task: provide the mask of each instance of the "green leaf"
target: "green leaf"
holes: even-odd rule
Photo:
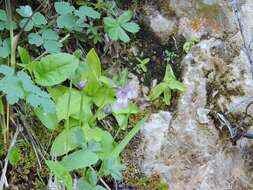
[[[19,148],[16,146],[12,147],[12,148],[8,157],[8,159],[10,163],[12,166],[16,166],[20,160],[21,158],[21,156]]]
[[[118,21],[120,24],[120,25],[125,23],[129,21],[130,21],[130,20],[132,17],[132,12],[130,11],[125,11],[124,13],[119,16]]]
[[[62,45],[63,47],[62,43],[59,42],[54,40],[46,40],[43,45],[46,51],[52,54],[55,53],[59,53],[61,50]]]
[[[34,26],[33,21],[28,19],[29,18],[25,18],[21,20],[19,24],[21,28],[24,28],[24,31],[28,31],[32,30],[33,26]]]
[[[78,19],[77,17],[70,13],[69,14],[65,14],[58,17],[57,18],[57,26],[60,28],[65,28],[69,30],[73,30],[76,25],[76,23]]]
[[[164,100],[166,104],[166,105],[170,105],[171,97],[171,90],[170,89],[166,89],[164,92]]]
[[[19,46],[18,49],[19,54],[22,62],[24,64],[29,64],[31,59],[30,60],[30,56],[27,50]]]
[[[167,64],[166,69],[164,80],[164,81],[168,82],[172,79],[176,79],[175,75],[174,74],[173,70],[170,64]]]
[[[76,127],[74,127],[69,130],[68,129],[64,129],[55,139],[52,146],[50,151],[50,155],[53,156],[58,157],[56,156],[61,156],[78,147],[79,145],[74,142],[76,142],[74,138],[72,138],[76,136],[75,135]]]
[[[94,170],[88,169],[86,172],[85,176],[87,180],[92,186],[96,186],[97,182],[98,182],[98,178],[96,172]]]
[[[91,49],[88,53],[85,60],[85,64],[89,67],[88,68],[82,75],[82,77],[87,79],[88,82],[85,88],[85,93],[86,91],[88,95],[93,96],[99,88],[100,86],[99,78],[101,75],[101,63],[99,58],[95,50],[93,49]]]
[[[54,7],[55,5],[55,9],[58,14],[64,15],[70,13],[71,13],[76,9],[67,2],[55,2]]]
[[[116,147],[110,154],[110,157],[118,157],[119,155],[130,141],[141,128],[144,124],[147,118],[147,116],[146,116],[141,120],[139,121],[133,129],[131,129],[131,130],[127,135]]]
[[[45,40],[58,40],[59,38],[58,34],[56,33],[58,32],[56,32],[51,29],[47,29],[43,31],[42,34],[42,38]]]
[[[41,36],[37,33],[30,33],[28,36],[28,40],[29,44],[36,45],[38,47],[42,45],[43,44],[43,40]]]
[[[37,83],[42,86],[52,86],[60,83],[71,77],[71,76],[77,68],[79,64],[79,60],[74,56],[70,54],[64,53],[57,53],[55,54],[49,55],[45,57],[44,57],[39,61],[31,63],[31,67],[33,72],[34,72],[35,78],[36,83]]]
[[[155,100],[156,99],[168,88],[168,84],[164,82],[162,82],[160,83],[151,90],[151,93],[149,97],[151,100]]]
[[[13,104],[18,102],[20,98],[21,99],[24,98],[24,92],[20,84],[20,82],[18,78],[14,75],[6,75],[5,77],[0,80],[0,90],[4,92],[5,95],[6,93],[7,100],[9,104],[13,105]],[[4,68],[1,64],[0,69],[1,70],[6,70],[6,68]]]
[[[94,153],[88,150],[79,150],[81,151],[77,151],[64,157],[62,161],[60,162],[68,171],[72,171],[76,169],[84,168],[92,165],[96,163],[98,160],[99,159],[97,155]]]
[[[178,81],[174,80],[172,81],[169,83],[168,82],[168,87],[173,90],[175,90],[184,91],[185,89],[185,88],[184,84]]]
[[[6,12],[4,10],[0,9],[0,20],[3,21],[8,21]]]
[[[5,58],[9,56],[11,50],[10,47],[10,41],[6,39],[5,39],[0,47],[0,57]]]
[[[32,12],[32,8],[28,5],[24,5],[26,6],[21,6],[18,8],[16,10],[19,15],[23,17],[28,17],[32,16],[33,10]]]
[[[103,162],[102,167],[101,165],[101,169],[100,173],[102,171],[105,176],[110,175],[116,180],[120,180],[122,179],[122,175],[121,172],[124,168],[125,167],[121,164],[120,163],[118,159],[114,157],[111,157],[109,158]]]
[[[106,189],[99,185],[95,186],[90,184],[88,181],[83,178],[80,178],[77,183],[77,190],[106,190]]]
[[[34,24],[34,25],[38,26],[45,25],[47,22],[46,18],[39,12],[37,12],[32,16],[32,20]]]
[[[126,32],[120,27],[118,29],[119,34],[117,35],[119,35],[119,39],[126,43],[130,41],[130,39]]]
[[[135,23],[131,22],[127,23],[125,23],[121,25],[123,28],[129,32],[134,33],[138,32],[140,29],[139,25]]]
[[[117,26],[117,21],[114,19],[110,17],[106,17],[102,19],[104,20],[103,21],[106,27],[111,28],[115,26],[116,24]]]
[[[74,118],[79,119],[80,105],[81,103],[81,95],[80,91],[74,90],[72,88],[71,95],[70,106],[69,111],[69,115]],[[66,102],[68,102],[69,94],[68,90],[65,94],[62,94],[62,96],[58,98],[56,106],[56,109],[58,121],[69,118],[67,113],[68,107]],[[80,118],[82,121],[88,122],[89,120],[92,116],[91,107],[90,109],[91,103],[91,98],[87,97],[88,96],[83,95],[83,116],[80,116],[83,118]]]
[[[47,160],[46,163],[48,166],[51,172],[59,179],[63,181],[68,190],[72,190],[72,178],[67,169],[62,166],[59,162],[55,161],[53,161]]]
[[[80,10],[75,11],[75,15],[83,19],[87,18],[86,17],[86,16],[89,17],[96,19],[99,19],[100,17],[100,13],[94,10],[93,8],[85,6],[82,6],[78,9]]]
[[[42,107],[38,107],[34,110],[36,115],[43,124],[43,125],[49,129],[54,129],[58,127],[58,122],[57,117],[55,113],[49,113],[45,111]]]

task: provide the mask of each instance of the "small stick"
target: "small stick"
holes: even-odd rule
[[[9,184],[7,183],[6,174],[9,160],[8,159],[10,152],[14,146],[16,142],[18,134],[19,134],[20,130],[21,129],[17,126],[16,132],[15,133],[13,137],[9,147],[8,150],[7,156],[5,158],[5,162],[2,172],[0,183],[0,190],[3,190],[4,185]]]

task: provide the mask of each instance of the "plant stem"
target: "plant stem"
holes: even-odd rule
[[[67,107],[67,117],[66,124],[67,134],[67,138],[66,147],[67,145],[66,150],[68,146],[69,145],[69,141],[70,133],[69,134],[70,124],[69,116],[70,108],[71,99],[72,91],[72,79],[70,79],[69,92]]]
[[[81,128],[82,123],[82,119],[80,118],[82,118],[83,110],[83,102],[84,94],[82,90],[81,91],[81,101],[80,106],[80,110],[79,114],[80,112],[79,117],[79,125]]]
[[[11,60],[10,58],[11,67],[15,69],[15,54],[14,40],[14,36],[12,24],[12,13],[10,0],[5,0],[5,4],[6,8],[7,16],[9,27],[10,38],[11,52]],[[10,106],[7,102],[6,113],[6,134],[5,134],[7,138],[5,139],[8,140],[9,127],[10,113]]]

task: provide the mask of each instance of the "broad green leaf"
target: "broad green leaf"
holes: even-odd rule
[[[55,2],[54,7],[55,5],[55,9],[58,14],[64,15],[70,13],[71,13],[76,9],[67,2]]]
[[[168,88],[168,84],[164,82],[162,82],[160,83],[151,90],[151,92],[150,96],[149,96],[151,100],[155,100],[156,99]]]
[[[30,33],[28,36],[28,40],[29,44],[36,45],[38,47],[42,45],[43,43],[43,38],[37,33]]]
[[[57,104],[58,99],[69,90],[68,89],[67,87],[62,85],[60,85],[56,86],[51,88],[51,87],[48,88],[48,92],[49,92],[51,96],[55,103],[56,102]]]
[[[19,148],[16,146],[12,147],[12,148],[8,157],[8,159],[10,163],[12,166],[16,166],[20,160],[21,158],[21,156]]]
[[[134,33],[138,32],[140,29],[139,25],[135,23],[131,22],[127,23],[125,23],[121,25],[123,28],[129,32]]]
[[[80,109],[81,99],[81,95],[80,91],[79,91],[72,89],[71,96],[70,106],[69,111],[69,115],[74,118],[77,119],[79,119]],[[69,91],[65,92],[61,97],[58,98],[56,105],[56,109],[58,121],[65,119],[67,119],[68,116],[67,115],[68,106],[67,104],[69,96]],[[87,97],[88,96],[83,95],[83,114],[81,120],[87,122],[88,122],[91,117],[92,117],[91,107],[91,98]]]
[[[29,18],[25,18],[21,20],[19,24],[21,28],[24,28],[24,31],[28,31],[32,30],[33,26],[34,26],[33,21],[28,19]]]
[[[58,99],[69,90],[68,89],[67,87],[62,85],[57,85],[59,86],[51,87],[50,87],[47,89],[51,96],[55,103],[56,102],[57,104]]]
[[[46,40],[43,45],[46,51],[52,54],[55,53],[59,53],[61,51],[61,47],[63,46],[60,42],[53,40]]]
[[[166,105],[170,105],[171,97],[171,89],[166,89],[164,92],[164,100],[166,104]]]
[[[24,5],[26,6],[21,6],[18,8],[16,10],[19,15],[23,17],[28,17],[32,16],[33,10],[32,12],[32,8],[28,5]]]
[[[48,166],[51,172],[59,179],[63,181],[68,190],[72,190],[72,178],[67,169],[62,166],[59,162],[55,161],[53,161],[47,160],[46,163]]]
[[[80,178],[77,183],[77,190],[106,190],[106,189],[99,185],[95,186],[90,184],[88,181],[83,178]]]
[[[30,60],[30,56],[27,50],[19,46],[18,49],[18,53],[19,51],[20,58],[23,64],[29,64],[31,59]]]
[[[118,114],[136,114],[140,111],[138,107],[134,104],[130,103],[128,106],[128,108],[124,109],[113,109],[113,113]]]
[[[47,22],[46,18],[39,12],[37,12],[32,16],[32,20],[34,24],[34,25],[38,26],[45,25]]]
[[[127,135],[115,148],[112,152],[111,151],[110,157],[118,157],[119,155],[127,145],[130,141],[136,134],[141,128],[144,124],[147,118],[147,116],[146,116],[141,120],[139,121],[133,129],[131,129],[131,130]]]
[[[54,129],[58,127],[58,122],[57,117],[55,113],[49,113],[45,111],[42,107],[38,107],[34,110],[36,115],[43,124],[43,125],[49,129]]]
[[[99,78],[101,75],[101,63],[99,58],[95,50],[93,49],[91,49],[88,53],[85,60],[85,64],[89,67],[88,68],[82,75],[83,78],[87,79],[88,82],[85,88],[85,93],[86,91],[88,95],[93,96],[99,88],[100,86]]]
[[[78,19],[77,17],[70,13],[69,14],[65,14],[58,17],[57,18],[57,26],[60,28],[65,28],[69,30],[73,30],[76,25],[76,23]]]
[[[58,34],[56,33],[58,32],[56,32],[51,29],[47,29],[43,31],[42,34],[42,38],[45,40],[58,40],[59,38]]]
[[[89,17],[96,19],[99,19],[100,17],[100,13],[94,10],[93,8],[85,6],[81,6],[79,9],[79,10],[76,11],[75,14],[76,15],[81,18],[85,18],[86,16]]]
[[[78,151],[77,151],[64,157],[60,163],[69,171],[73,171],[73,170],[87,167],[92,165],[96,163],[98,160],[99,159],[97,155],[94,153],[88,150],[80,150]]]
[[[74,127],[70,129],[69,130],[65,129],[56,137],[51,148],[50,152],[51,156],[61,156],[78,147],[78,143],[77,145],[73,137],[75,137],[75,134],[76,128]]]
[[[32,65],[32,71],[34,72],[35,78],[36,83],[37,83],[42,86],[52,86],[60,83],[71,77],[71,76],[77,68],[79,63],[79,60],[74,56],[70,54],[64,53],[58,53],[50,55],[44,57],[39,61],[38,61],[31,63]]]

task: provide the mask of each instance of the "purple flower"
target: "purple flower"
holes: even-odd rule
[[[111,108],[109,104],[107,104],[104,108],[103,110],[105,114],[110,114],[111,112]]]
[[[79,89],[82,90],[86,85],[86,81],[83,81],[83,80],[79,82],[78,85]]]
[[[133,98],[132,88],[131,90],[130,86],[126,86],[126,87],[120,89],[116,92],[116,96],[117,100],[116,101],[113,105],[113,109],[117,110],[122,109],[126,109],[128,107],[129,101],[129,100]]]

